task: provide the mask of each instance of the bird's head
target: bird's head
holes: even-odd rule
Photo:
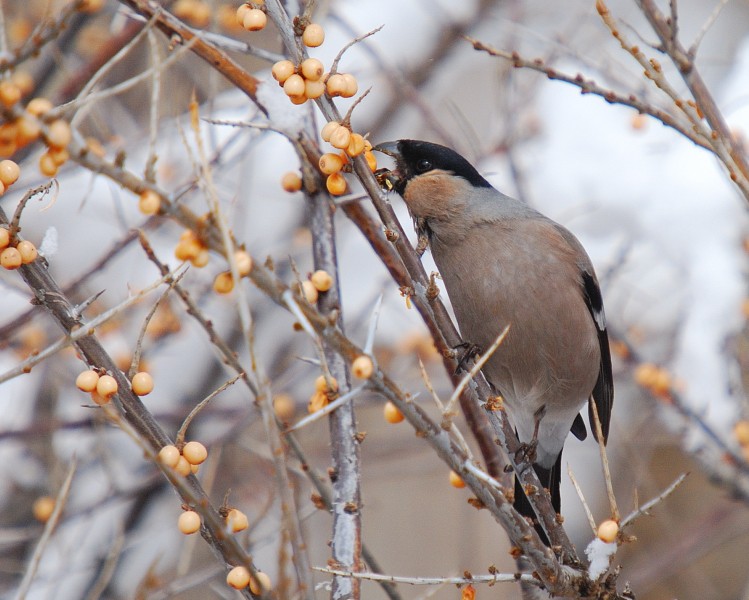
[[[395,158],[396,164],[395,169],[380,174],[379,180],[388,182],[405,201],[414,217],[420,219],[446,219],[465,208],[470,199],[475,188],[488,188],[492,187],[466,159],[450,148],[437,144],[424,141],[403,139],[377,145],[373,149]]]

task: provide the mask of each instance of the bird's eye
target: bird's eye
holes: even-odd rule
[[[432,169],[432,162],[426,159],[420,159],[416,164],[416,171],[419,173],[424,173]]]

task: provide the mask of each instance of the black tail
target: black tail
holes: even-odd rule
[[[561,478],[561,464],[562,454],[561,451],[554,465],[551,469],[546,469],[534,463],[533,467],[541,483],[544,487],[549,489],[553,508],[558,514],[561,509],[561,496],[560,492]],[[515,493],[514,508],[523,516],[532,519],[535,528],[538,534],[545,545],[550,546],[549,540],[540,524],[538,522],[535,513],[528,500],[518,478],[515,476]]]

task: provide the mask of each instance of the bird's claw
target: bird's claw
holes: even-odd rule
[[[462,351],[458,359],[458,364],[453,375],[457,375],[461,370],[465,371],[469,371],[467,363],[481,354],[481,348],[474,344],[468,342],[464,342],[454,348],[456,351],[460,350]]]

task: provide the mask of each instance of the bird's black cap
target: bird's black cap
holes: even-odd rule
[[[389,155],[396,159],[397,173],[396,191],[402,195],[409,181],[413,178],[436,169],[452,172],[457,176],[464,178],[476,187],[492,187],[466,159],[450,148],[434,143],[416,140],[403,139],[392,142],[387,142],[377,145],[373,149]]]

